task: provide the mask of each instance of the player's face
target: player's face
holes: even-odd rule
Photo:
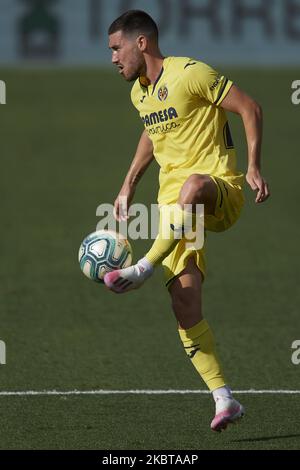
[[[117,31],[109,36],[109,47],[112,52],[112,63],[119,68],[119,72],[125,80],[130,81],[136,80],[137,78],[145,72],[145,61],[142,52],[139,50],[136,39],[125,36],[121,31]]]

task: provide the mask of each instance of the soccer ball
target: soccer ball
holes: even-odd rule
[[[99,230],[88,235],[83,241],[79,249],[78,258],[82,272],[90,279],[99,282],[104,282],[103,279],[105,274],[116,269],[120,269],[130,266],[132,262],[132,250],[129,242],[124,236],[111,230]]]

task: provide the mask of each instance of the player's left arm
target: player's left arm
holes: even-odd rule
[[[243,121],[245,130],[248,148],[248,168],[246,176],[246,180],[252,189],[257,192],[255,202],[260,203],[264,201],[269,197],[270,193],[268,185],[266,181],[261,174],[261,151],[262,137],[263,119],[261,106],[236,86],[233,84],[228,93],[222,102],[220,106],[224,108],[226,111],[230,111],[240,115]]]

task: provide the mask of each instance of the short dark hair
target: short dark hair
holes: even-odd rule
[[[138,35],[143,34],[147,36],[152,37],[158,41],[158,28],[154,20],[145,12],[141,10],[129,10],[113,21],[108,30],[108,34],[110,35],[118,31],[122,31],[124,33],[128,35],[136,34]]]

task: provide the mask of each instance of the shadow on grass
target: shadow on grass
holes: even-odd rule
[[[283,435],[271,436],[252,438],[246,438],[233,440],[230,442],[252,442],[267,441],[277,439],[286,439],[296,437],[300,437],[300,434],[291,434],[287,435]]]

